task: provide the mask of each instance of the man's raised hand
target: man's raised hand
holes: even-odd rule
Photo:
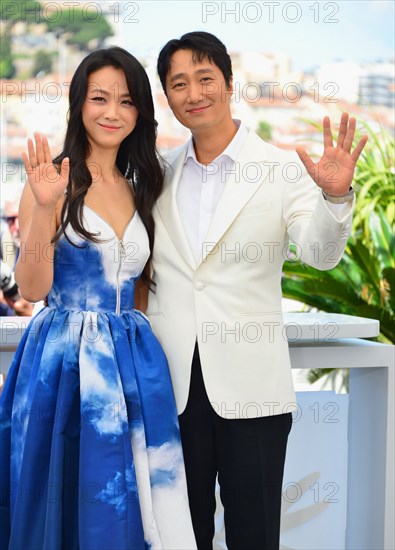
[[[297,147],[296,151],[309,174],[318,186],[326,193],[333,196],[344,196],[349,190],[353,179],[356,163],[368,139],[366,135],[361,138],[351,154],[351,149],[355,133],[356,121],[353,117],[349,119],[348,113],[343,113],[341,119],[337,143],[334,147],[329,116],[326,116],[323,121],[324,151],[321,159],[315,164],[302,147]]]

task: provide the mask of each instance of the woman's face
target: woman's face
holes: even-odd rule
[[[92,150],[96,147],[102,149],[113,149],[117,151],[121,143],[135,128],[138,116],[138,112],[129,93],[125,75],[122,69],[108,66],[89,74],[87,94],[82,110],[82,119]]]

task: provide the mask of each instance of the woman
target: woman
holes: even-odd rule
[[[90,53],[77,69],[70,86],[70,112],[63,152],[52,161],[47,139],[35,133],[35,142],[28,140],[28,152],[22,156],[28,176],[20,207],[21,252],[15,274],[23,297],[35,302],[48,295],[48,305],[30,323],[15,355],[2,395],[0,441],[0,548],[32,550],[79,549],[187,549],[196,547],[187,502],[185,476],[175,406],[166,360],[145,316],[133,308],[134,285],[143,272],[153,246],[154,230],[151,209],[162,188],[162,174],[155,148],[156,129],[150,85],[144,69],[134,57],[121,48],[111,48]],[[147,284],[152,284],[147,274],[141,275]]]

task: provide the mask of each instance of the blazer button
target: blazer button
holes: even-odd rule
[[[195,288],[197,290],[203,290],[204,286],[204,284],[202,282],[198,281],[197,283],[196,281]]]

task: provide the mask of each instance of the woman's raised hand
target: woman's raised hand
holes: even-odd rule
[[[69,175],[69,158],[64,158],[61,164],[60,172],[52,162],[52,158],[48,142],[46,137],[36,133],[34,135],[35,145],[31,139],[28,140],[28,154],[22,152],[22,158],[26,171],[31,189],[38,205],[46,207],[55,207],[58,201],[64,193],[68,183]]]

